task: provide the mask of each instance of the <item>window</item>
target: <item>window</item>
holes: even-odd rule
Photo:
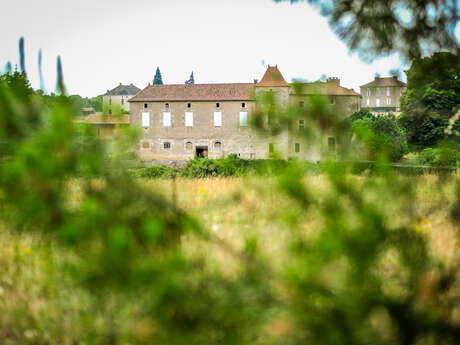
[[[240,126],[247,126],[248,124],[248,119],[247,112],[240,112],[239,116],[239,120]]]
[[[298,153],[300,152],[300,143],[295,143],[295,152]]]
[[[390,96],[390,89],[388,86],[386,90],[386,95],[389,96]]]
[[[387,99],[387,105],[391,105],[391,99],[389,96]]]
[[[299,120],[299,129],[302,130],[305,128],[305,120]]]
[[[380,100],[378,97],[376,100],[376,106],[379,107],[380,105]]]
[[[186,150],[191,150],[193,149],[193,145],[192,142],[186,142],[185,146]]]
[[[187,108],[191,108],[191,103],[187,103]]]
[[[150,126],[150,113],[148,112],[143,112],[142,115],[142,127],[147,128]]]
[[[303,108],[304,106],[304,101],[300,101],[299,103],[299,107]]]
[[[121,101],[122,106],[124,104],[124,100],[122,96]]]
[[[328,140],[328,151],[331,152],[335,152],[335,148],[336,144],[335,139],[334,137],[329,137]]]
[[[216,103],[216,108],[220,108],[220,103]]]
[[[144,109],[148,108],[148,104],[146,103],[144,103]]]
[[[335,104],[335,98],[334,97],[330,97],[330,104]]]
[[[193,127],[193,112],[185,112],[185,126],[188,127]]]
[[[168,109],[169,109],[169,103],[165,103],[165,108]]]
[[[368,97],[366,100],[366,105],[369,106],[370,104],[370,100]]]
[[[273,143],[269,143],[269,152],[270,154],[274,153],[274,144]]]
[[[171,113],[169,112],[163,112],[163,126],[166,127],[170,127],[171,125]]]
[[[221,148],[222,145],[220,141],[216,141],[214,144],[214,148],[216,151],[220,151],[221,149]]]
[[[241,106],[243,107],[241,108],[245,108],[246,107],[246,103],[244,101]]]
[[[170,142],[164,142],[163,144],[163,148],[166,149],[170,149],[171,147],[171,146]]]
[[[371,95],[371,90],[370,89],[366,89],[366,93],[367,97],[370,97]]]
[[[214,112],[214,127],[221,127],[222,125],[222,113],[220,112]]]

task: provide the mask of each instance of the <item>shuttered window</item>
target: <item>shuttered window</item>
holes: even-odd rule
[[[188,127],[193,127],[193,112],[185,112],[185,126]]]
[[[221,127],[222,125],[222,113],[220,112],[214,112],[214,127]]]
[[[248,124],[248,113],[246,112],[240,112],[239,119],[240,126],[247,126]]]
[[[142,112],[142,127],[147,128],[150,126],[150,113],[148,112]]]
[[[163,112],[163,126],[166,127],[170,127],[171,125],[171,113],[169,112]]]

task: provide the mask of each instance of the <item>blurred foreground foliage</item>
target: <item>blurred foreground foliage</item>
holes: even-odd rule
[[[257,234],[249,231],[242,246],[234,247],[204,226],[159,191],[145,188],[142,180],[133,178],[124,164],[137,134],[131,130],[121,131],[110,156],[90,127],[72,122],[73,113],[68,98],[63,97],[51,108],[28,89],[26,78],[20,77],[14,83],[0,80],[0,141],[9,147],[0,164],[0,211],[2,230],[7,229],[12,233],[32,233],[39,238],[39,246],[51,251],[60,250],[66,254],[56,261],[50,261],[50,271],[62,268],[67,283],[82,288],[95,308],[94,316],[86,314],[84,324],[87,335],[68,326],[66,334],[38,332],[32,334],[18,330],[35,327],[39,322],[20,310],[14,310],[21,319],[5,337],[2,343],[43,344],[317,344],[329,345],[408,344],[457,344],[460,337],[460,308],[459,261],[443,262],[429,252],[426,235],[418,229],[422,220],[415,207],[416,193],[413,180],[393,174],[386,164],[391,155],[385,150],[376,156],[379,177],[363,179],[360,183],[348,173],[347,167],[341,168],[326,160],[323,173],[328,185],[327,189],[318,188],[306,178],[302,167],[292,162],[276,174],[276,188],[259,196],[272,198],[275,193],[290,201],[284,209],[280,203],[275,223],[284,223],[279,229],[284,242],[277,258],[265,258]],[[255,119],[270,117],[269,125],[255,122],[253,127],[262,135],[277,136],[302,117],[309,125],[302,138],[307,145],[315,146],[319,137],[327,133],[347,136],[341,119],[330,113],[320,97],[302,109],[291,107],[285,110],[270,93],[258,103]],[[227,267],[209,252],[186,250],[191,243],[208,243],[233,256],[233,267]],[[453,224],[459,221],[460,199],[450,206]],[[122,324],[116,316],[130,307],[129,316],[132,326]],[[75,180],[78,188],[78,199],[73,196],[69,184]],[[11,314],[7,303],[1,303],[0,314]],[[383,123],[380,131],[393,130],[393,124]],[[103,315],[103,326],[96,323],[96,315]],[[388,209],[393,210],[396,221],[390,219]],[[447,207],[443,202],[432,207]],[[2,289],[9,287],[1,279]]]

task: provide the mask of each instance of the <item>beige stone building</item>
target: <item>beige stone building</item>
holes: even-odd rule
[[[304,146],[296,133],[309,124],[299,122],[299,127],[279,134],[271,138],[262,138],[249,128],[250,117],[254,115],[256,95],[266,92],[273,92],[278,102],[285,105],[291,102],[304,102],[310,95],[320,95],[326,97],[332,108],[348,115],[360,109],[360,94],[340,86],[340,81],[336,78],[321,82],[304,84],[302,94],[295,92],[293,86],[287,83],[276,66],[269,66],[260,82],[249,83],[215,84],[150,85],[129,100],[131,112],[131,125],[141,127],[142,135],[139,145],[139,153],[143,160],[188,160],[200,155],[215,158],[225,157],[229,154],[236,154],[243,159],[268,158],[275,148],[284,157],[295,157],[319,160],[321,156],[317,153],[312,155],[312,149]]]
[[[375,80],[360,87],[361,92],[362,102],[361,106],[368,109],[372,112],[393,112],[397,113],[400,112],[400,98],[402,94],[406,89],[407,85],[395,76],[391,77],[375,77]]]
[[[122,111],[130,111],[130,108],[128,100],[138,93],[141,90],[132,84],[128,85],[122,85],[121,82],[118,86],[111,90],[107,90],[106,94],[103,95],[103,114],[116,114]]]

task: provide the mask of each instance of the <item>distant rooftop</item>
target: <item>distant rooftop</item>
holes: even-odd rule
[[[249,100],[250,94],[254,87],[254,83],[228,83],[224,84],[187,84],[165,85],[150,85],[128,101],[132,102],[153,101],[228,101]]]
[[[128,85],[122,85],[121,82],[118,86],[111,90],[107,90],[106,94],[104,95],[135,95],[142,90],[138,88],[132,84]]]
[[[301,87],[300,94],[305,95],[326,95],[349,96],[360,96],[360,94],[351,89],[346,88],[340,85],[340,80],[337,78],[329,78],[326,82],[320,81],[313,82],[307,83],[300,83]]]
[[[281,73],[277,67],[277,65],[273,66],[268,65],[268,67],[262,79],[257,85],[258,86],[288,86],[288,85]]]
[[[361,86],[361,88],[366,87],[389,87],[394,86],[407,87],[406,83],[402,82],[403,81],[398,80],[397,76],[393,76],[391,77],[375,77],[374,81],[368,83]]]

